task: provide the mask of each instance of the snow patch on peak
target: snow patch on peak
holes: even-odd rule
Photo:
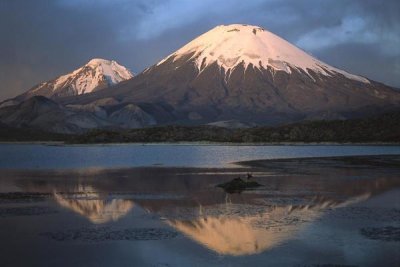
[[[94,58],[90,60],[86,65],[97,66],[103,64],[112,64],[110,63],[115,61],[112,61],[104,59],[98,58]]]
[[[97,58],[91,60],[84,66],[88,66],[98,70],[99,74],[100,74],[104,75],[110,84],[110,85],[114,85],[124,80],[125,80],[129,79],[133,77],[132,73],[126,68],[115,61],[113,60],[108,60]]]
[[[291,69],[302,69],[307,74],[311,70],[326,76],[330,76],[334,73],[339,73],[351,79],[366,83],[370,81],[363,77],[351,74],[331,66],[313,57],[302,50],[276,35],[259,26],[255,26],[242,24],[233,24],[231,25],[220,25],[201,35],[161,61],[156,65],[159,65],[171,58],[175,61],[186,56],[191,55],[190,61],[193,59],[200,73],[207,66],[216,62],[220,67],[225,69],[225,73],[241,64],[246,68],[251,65],[255,68],[264,68],[271,67],[276,70],[284,71],[290,73]]]

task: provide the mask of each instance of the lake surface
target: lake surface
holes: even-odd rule
[[[0,149],[0,266],[152,266],[289,266],[293,267],[338,266],[400,266],[400,148],[396,146],[235,146],[209,145],[115,145],[65,146],[1,144]],[[245,180],[248,173],[253,174],[251,180],[261,184],[259,188],[233,193],[216,186],[241,176]],[[351,155],[380,155],[376,156],[333,158],[327,156],[347,156]],[[231,162],[270,159],[237,165]]]
[[[301,157],[317,157],[363,155],[396,154],[400,154],[400,146],[378,146],[324,145],[257,146],[235,145],[183,145],[165,144],[143,145],[138,144],[66,146],[60,145],[22,144],[0,144],[0,168],[7,169],[66,169],[89,168],[112,168],[150,166],[179,167],[211,167],[220,168],[234,167],[233,162],[261,159],[294,158]]]

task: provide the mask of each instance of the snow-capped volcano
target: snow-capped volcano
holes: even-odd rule
[[[370,115],[400,109],[400,92],[388,86],[331,66],[317,59],[281,38],[266,30],[257,26],[235,24],[226,26],[219,26],[200,36],[133,78],[129,71],[115,62],[95,59],[73,72],[37,86],[26,93],[24,98],[37,94],[53,98],[61,107],[57,112],[64,114],[57,125],[57,130],[80,128],[113,127],[132,128],[160,124],[175,124],[194,125],[207,124],[230,127],[234,126],[274,125],[312,119],[345,119]],[[28,101],[27,109],[19,118],[14,115],[21,105],[15,102],[18,98],[0,105],[0,122],[16,125],[27,124],[25,116],[32,113],[29,109],[37,110],[43,101]],[[47,123],[45,127],[56,124],[52,113],[47,112],[43,116],[49,120],[28,118],[30,124],[36,126],[38,121]],[[123,80],[128,80],[106,89],[100,90]],[[65,126],[67,118],[70,123]],[[81,126],[82,121],[88,122]]]
[[[116,97],[124,102],[163,104],[160,108],[151,108],[157,111],[156,120],[161,122],[190,124],[213,123],[224,121],[244,122],[252,124],[272,124],[283,123],[306,119],[342,119],[390,109],[400,104],[400,93],[392,88],[357,75],[341,70],[319,60],[274,34],[258,26],[234,24],[225,26],[218,26],[196,38],[128,82],[112,90],[104,90],[95,97]],[[81,101],[91,101],[91,95]],[[167,111],[168,115],[160,111],[160,109]]]
[[[284,71],[291,74],[291,69],[302,69],[306,74],[310,70],[324,75],[331,76],[332,74],[339,73],[351,79],[367,83],[369,83],[368,79],[348,73],[344,71],[328,65],[311,56],[302,50],[276,35],[260,27],[248,25],[235,24],[226,26],[218,26],[195,39],[172,54],[160,62],[159,65],[171,58],[175,61],[190,54],[189,60],[193,60],[200,71],[216,62],[221,69],[222,67],[229,76],[230,71],[242,63],[245,69],[251,64],[254,68],[266,68],[270,67],[277,71]]]
[[[52,98],[79,95],[89,93],[110,87],[133,77],[133,74],[125,67],[114,61],[96,58],[91,60],[83,66],[67,74],[50,81],[44,82],[34,87],[19,97],[24,99],[36,95],[40,95]]]

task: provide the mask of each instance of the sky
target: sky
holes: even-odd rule
[[[113,59],[137,73],[156,63],[199,35],[218,25],[240,23],[260,26],[280,36],[330,65],[400,88],[400,0],[246,0],[49,0],[0,0],[0,100],[13,97],[29,89],[36,84],[69,72],[83,65],[92,58]]]

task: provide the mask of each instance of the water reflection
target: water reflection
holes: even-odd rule
[[[229,209],[229,207],[218,207],[219,211],[212,210],[212,213],[221,213],[221,215],[199,215],[199,217],[189,220],[168,220],[168,224],[191,239],[220,254],[227,255],[236,256],[257,254],[277,246],[282,243],[292,238],[302,230],[307,225],[323,215],[326,210],[345,207],[349,205],[364,201],[369,198],[371,194],[365,194],[347,199],[343,201],[338,201],[331,199],[325,199],[315,198],[309,205],[297,205],[265,206],[261,208],[257,207],[255,212],[252,212],[252,207],[246,206],[237,206],[235,211],[230,210],[229,213],[224,214],[224,210]],[[256,213],[249,215],[247,213]]]
[[[312,210],[300,210],[295,212],[289,213],[287,207],[276,207],[256,215],[216,216],[206,216],[190,220],[169,220],[168,224],[195,241],[220,254],[236,256],[256,254],[276,246],[289,239],[304,226],[305,223],[315,217],[316,213]]]
[[[91,222],[95,224],[100,224],[118,220],[128,214],[134,206],[133,202],[129,200],[119,199],[104,199],[91,187],[85,187],[79,186],[75,192],[79,192],[80,193],[68,194],[61,194],[54,191],[54,198],[59,205],[63,207],[71,210],[85,217]]]
[[[227,255],[236,256],[257,254],[277,246],[286,241],[295,237],[303,228],[322,216],[327,211],[331,211],[335,209],[342,208],[366,201],[373,196],[378,195],[397,186],[399,181],[390,179],[381,178],[376,180],[366,180],[362,181],[363,187],[355,186],[352,190],[348,187],[342,189],[346,196],[342,196],[339,198],[332,196],[315,196],[305,204],[270,205],[266,203],[261,209],[256,206],[238,206],[236,210],[225,211],[230,209],[231,202],[217,207],[218,211],[212,211],[212,213],[220,213],[220,215],[203,215],[205,209],[201,208],[198,217],[190,220],[168,220],[168,224],[180,232],[202,245],[220,254]],[[360,180],[355,182],[359,184]],[[251,211],[255,208],[255,212]]]
[[[24,175],[14,178],[13,183],[26,192],[50,192],[59,205],[87,218],[92,224],[112,223],[124,217],[135,207],[147,212],[149,216],[143,216],[148,221],[137,223],[135,215],[126,220],[130,227],[142,226],[148,222],[158,223],[164,227],[168,225],[197,243],[219,254],[235,256],[258,254],[276,247],[296,237],[307,227],[323,216],[326,212],[363,202],[372,197],[400,186],[400,181],[397,173],[383,172],[378,169],[361,170],[357,169],[334,169],[324,169],[323,174],[317,175],[315,169],[300,175],[293,174],[272,176],[267,173],[263,177],[261,172],[254,178],[265,186],[255,191],[247,191],[242,194],[229,195],[226,202],[224,191],[214,186],[240,174],[231,171],[226,175],[221,171],[166,169],[149,169],[113,170],[75,174],[65,173],[38,173],[36,179],[28,179]],[[331,177],[325,177],[327,172]]]

